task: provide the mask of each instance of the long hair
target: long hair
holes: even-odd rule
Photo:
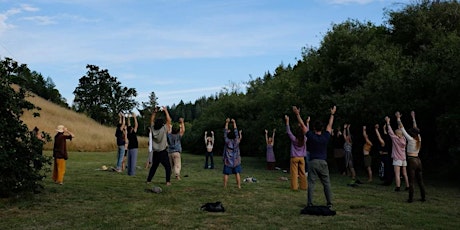
[[[180,131],[180,126],[177,124],[173,124],[172,126],[171,133],[174,134],[178,134]]]
[[[419,134],[420,132],[421,131],[417,128],[412,128],[408,130],[407,133],[416,140],[416,147],[419,151],[421,147],[421,142]]]
[[[297,146],[301,147],[304,146],[305,142],[305,136],[302,132],[301,128],[299,127],[296,128],[296,133],[295,137],[296,135]]]
[[[159,118],[160,119],[156,119],[154,123],[154,130],[158,130],[162,128],[163,127],[165,123],[163,119]]]
[[[229,131],[231,132],[227,133],[227,138],[230,139],[235,139],[236,137],[235,132],[233,131]]]

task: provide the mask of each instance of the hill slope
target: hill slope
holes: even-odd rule
[[[28,127],[31,131],[36,126],[42,131],[49,133],[53,139],[56,133],[55,128],[61,124],[68,128],[68,130],[74,133],[75,137],[72,141],[68,141],[67,145],[68,151],[116,151],[117,148],[114,134],[116,128],[102,125],[83,114],[77,113],[69,109],[64,108],[35,95],[31,94],[26,99],[35,105],[41,108],[40,112],[40,117],[33,117],[33,113],[38,111],[25,111],[21,119]],[[138,137],[139,141],[139,148],[147,147],[148,143],[148,139],[145,137]],[[53,141],[45,144],[44,149],[47,150],[52,150],[53,146]]]

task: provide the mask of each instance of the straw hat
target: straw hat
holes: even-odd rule
[[[59,132],[64,132],[64,126],[62,125],[58,125],[56,131]]]

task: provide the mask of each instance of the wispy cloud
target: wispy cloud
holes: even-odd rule
[[[33,5],[25,4],[21,4],[21,9],[25,11],[32,12],[40,11],[39,10],[39,8],[35,7],[31,6]]]
[[[0,13],[0,35],[5,31],[9,29],[14,27],[13,25],[8,23],[7,21],[10,16],[17,14],[21,12],[21,10],[17,8],[13,8],[13,9],[8,10],[2,13]]]
[[[57,24],[53,17],[45,16],[33,16],[29,17],[24,17],[22,18],[23,20],[32,21],[39,25],[44,25]]]
[[[17,7],[12,8],[0,13],[0,34],[1,34],[7,30],[16,27],[12,24],[8,23],[8,20],[11,16],[19,14],[23,12],[23,11],[30,12],[34,12],[39,10],[39,8],[34,7],[28,4],[21,4],[19,8]]]

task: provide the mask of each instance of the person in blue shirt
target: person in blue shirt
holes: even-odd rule
[[[167,136],[168,140],[168,153],[171,166],[174,171],[175,175],[176,180],[181,180],[180,174],[181,170],[181,154],[182,150],[181,143],[181,139],[185,131],[185,127],[184,120],[183,118],[179,118],[179,127],[176,126],[178,125],[173,125],[169,132]]]
[[[307,138],[307,148],[310,153],[310,157],[308,173],[308,191],[307,206],[313,206],[313,194],[315,187],[316,180],[319,178],[324,188],[324,192],[326,199],[328,208],[332,208],[332,197],[329,173],[327,161],[327,147],[332,131],[332,127],[334,119],[334,115],[336,111],[336,106],[332,107],[330,110],[330,116],[328,124],[325,131],[323,129],[323,125],[321,121],[316,121],[313,127],[313,130],[309,130],[306,134]]]

